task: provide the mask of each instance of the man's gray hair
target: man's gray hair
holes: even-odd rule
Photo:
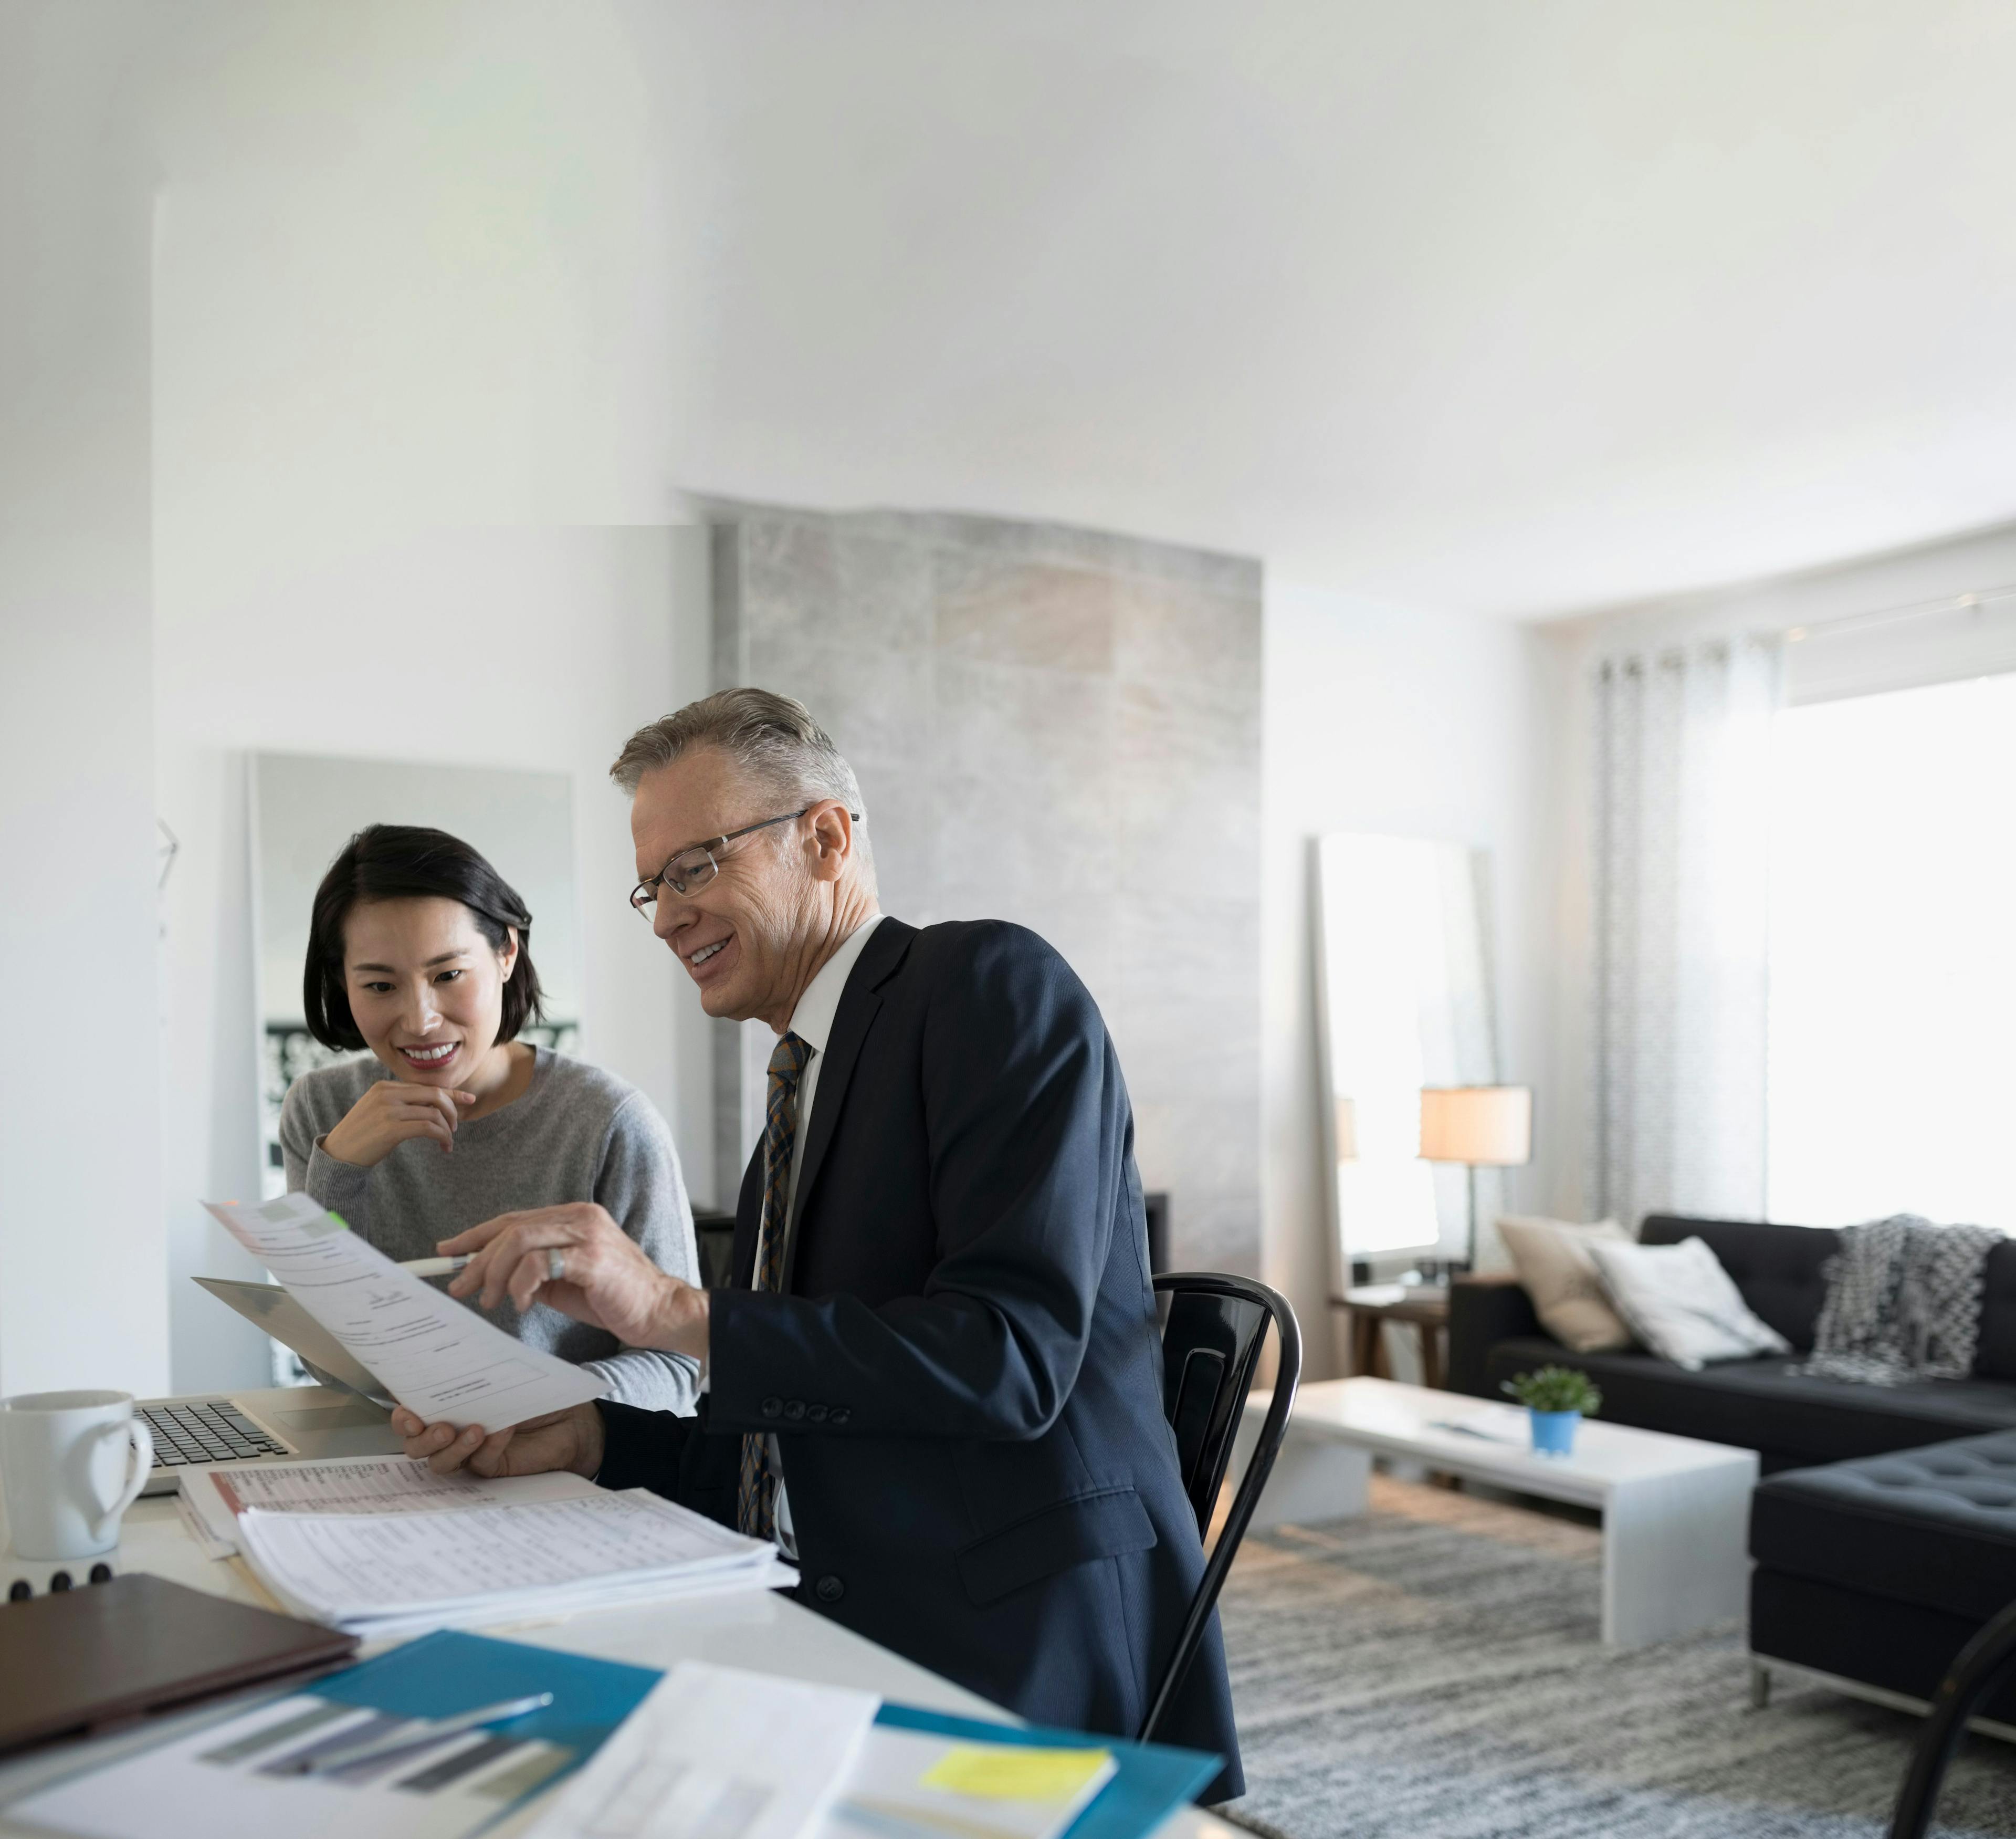
[[[639,730],[625,744],[610,770],[610,777],[624,791],[634,795],[645,773],[670,764],[695,746],[716,747],[781,799],[805,801],[830,798],[841,801],[865,824],[855,844],[865,864],[869,860],[864,803],[855,774],[832,740],[802,704],[787,696],[752,686],[718,691]]]

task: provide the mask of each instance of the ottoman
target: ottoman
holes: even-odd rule
[[[1761,1698],[1773,1661],[1832,1676],[1838,1682],[1924,1704],[1966,1641],[2016,1596],[2016,1431],[2001,1431],[1820,1467],[1780,1473],[1759,1484],[1751,1502],[1750,1644]],[[2016,1688],[1982,1707],[1985,1718],[2016,1725]]]

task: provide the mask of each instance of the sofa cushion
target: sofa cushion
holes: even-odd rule
[[[2016,1430],[1774,1476],[1760,1484],[1753,1498],[1750,1552],[1761,1566],[1953,1614],[1984,1621],[2016,1599]]]
[[[1765,1661],[1779,1660],[1928,1701],[1964,1646],[1979,1631],[1980,1621],[1760,1567],[1751,1573],[1748,1642],[1752,1654]],[[1981,1707],[1985,1716],[2016,1722],[2016,1688],[2006,1688]]]
[[[1607,1295],[1640,1344],[1690,1372],[1706,1365],[1791,1352],[1786,1339],[1755,1315],[1704,1239],[1694,1235],[1673,1246],[1593,1242],[1587,1248]]]
[[[1583,1224],[1534,1216],[1499,1215],[1496,1225],[1540,1322],[1548,1332],[1570,1348],[1582,1351],[1627,1348],[1633,1344],[1633,1332],[1607,1297],[1589,1246],[1597,1239],[1630,1246],[1630,1235],[1613,1220]]]
[[[1982,1317],[1974,1370],[1977,1377],[2016,1380],[2016,1238],[1993,1247],[1985,1264]]]
[[[1488,1351],[1481,1391],[1495,1395],[1502,1380],[1550,1363],[1587,1372],[1604,1392],[1604,1417],[1617,1423],[1757,1450],[1765,1455],[1766,1469],[1838,1462],[2016,1426],[2016,1383],[1980,1379],[1916,1382],[1894,1387],[1877,1387],[1809,1377],[1790,1371],[1792,1363],[1777,1358],[1728,1363],[1691,1373],[1642,1352],[1574,1354],[1546,1336],[1500,1340]]]
[[[1834,1230],[1771,1223],[1721,1221],[1654,1214],[1646,1217],[1639,1236],[1641,1245],[1677,1245],[1691,1236],[1703,1239],[1741,1293],[1748,1307],[1801,1353],[1810,1352],[1827,1287],[1822,1267],[1839,1249],[1839,1235]],[[2016,1365],[2008,1376],[2016,1379]]]

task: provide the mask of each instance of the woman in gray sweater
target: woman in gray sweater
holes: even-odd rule
[[[308,1029],[327,1045],[370,1051],[297,1078],[285,1098],[279,1130],[290,1190],[305,1191],[392,1259],[433,1257],[439,1241],[506,1212],[576,1201],[598,1202],[660,1267],[693,1284],[700,1282],[689,1206],[668,1127],[645,1096],[610,1073],[515,1039],[541,1012],[538,981],[526,945],[531,919],[517,895],[477,852],[442,831],[375,824],[354,837],[328,871],[314,902],[303,988]],[[691,1413],[697,1388],[697,1365],[685,1356],[623,1347],[612,1336],[538,1303],[522,1316],[506,1302],[489,1318],[526,1343],[586,1366],[607,1382],[607,1397],[635,1406]]]

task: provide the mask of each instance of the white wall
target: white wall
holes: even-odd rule
[[[149,611],[147,323],[149,198],[130,79],[153,51],[147,6],[31,0],[0,16],[0,953],[10,1040],[0,1066],[0,1392],[87,1386],[157,1390],[168,1370],[159,1223]]]
[[[1501,1078],[1535,1087],[1535,1163],[1507,1175],[1508,1201],[1528,1208],[1551,1205],[1560,1159],[1572,1150],[1557,1127],[1550,1079],[1555,711],[1560,691],[1557,647],[1546,635],[1517,625],[1401,608],[1270,581],[1266,591],[1263,736],[1263,1269],[1301,1317],[1310,1376],[1341,1369],[1325,1323],[1331,1272],[1318,1106],[1309,839],[1331,830],[1360,830],[1460,842],[1491,853]]]

